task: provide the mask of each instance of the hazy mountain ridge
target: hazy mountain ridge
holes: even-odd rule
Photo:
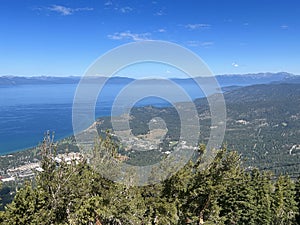
[[[80,79],[80,77],[55,77],[45,76],[29,77],[9,76],[1,76],[0,79],[0,85],[34,85],[53,84],[69,84],[78,83]]]
[[[294,100],[299,99],[300,93],[300,83],[280,83],[278,84],[261,84],[249,86],[241,88],[225,93],[225,97],[226,103],[234,103],[255,102],[277,101]]]
[[[215,77],[221,86],[227,86],[238,85],[242,86],[275,82],[292,82],[300,79],[298,76],[289,73],[283,72],[277,73],[268,73],[246,74],[222,75],[216,75]],[[48,76],[25,77],[19,76],[0,76],[0,86],[5,85],[25,85],[29,84],[33,85],[54,84],[78,84],[81,78],[82,77],[78,76],[60,77]],[[198,82],[204,84],[210,80],[211,80],[211,77],[196,77],[195,79],[189,78],[172,78],[170,79],[176,83],[194,82],[194,79]],[[108,80],[114,83],[128,83],[136,79],[125,77],[113,77]],[[138,81],[144,84],[150,84],[163,81],[160,79],[146,79]],[[91,77],[87,78],[92,82],[103,82],[108,78],[104,77]]]
[[[254,74],[234,75],[217,75],[216,77],[221,86],[242,85],[244,86],[249,85],[261,84],[265,84],[273,82],[280,82],[284,81],[293,77],[297,77],[298,76],[288,73],[284,72],[281,72],[277,73],[260,73]]]
[[[1,77],[0,78],[0,86],[3,85],[7,86],[20,85],[41,85],[62,84],[78,84],[82,78],[78,76],[60,77],[42,76],[32,77],[28,77],[8,76],[3,76]],[[114,77],[110,79],[110,82],[119,83],[127,83],[133,80],[134,79],[128,78],[118,77]],[[102,77],[88,77],[87,81],[92,82],[90,83],[99,82],[103,82],[108,78]]]

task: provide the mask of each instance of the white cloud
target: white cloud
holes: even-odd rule
[[[111,6],[113,4],[112,1],[108,1],[104,3],[104,6]]]
[[[48,8],[50,11],[54,11],[60,13],[62,15],[71,15],[73,12],[71,8],[66,7],[58,5],[54,5]]]
[[[289,26],[285,25],[281,25],[280,28],[285,30],[289,28]]]
[[[92,11],[95,9],[90,7],[89,7],[86,7],[82,8],[77,8],[71,9],[74,11],[72,12],[83,11]]]
[[[134,8],[132,8],[128,6],[124,7],[123,7],[118,10],[122,13],[128,13],[134,10],[132,9]]]
[[[208,29],[212,26],[209,24],[188,24],[184,26],[186,28],[190,30],[203,29]]]
[[[111,1],[113,0],[109,0],[104,3],[105,9],[110,10],[111,10],[125,14],[126,13],[132,12],[134,10],[133,8],[129,6],[125,6],[121,7],[119,3],[115,2]]]
[[[161,28],[162,29],[158,29],[157,32],[161,33],[165,33],[167,31],[165,29]]]
[[[161,10],[160,10],[153,14],[156,16],[161,16],[166,15],[166,14],[162,8]]]
[[[233,61],[232,66],[236,68],[239,67],[239,63],[238,65],[235,61],[234,63]]]
[[[215,42],[209,42],[208,40],[208,42],[192,41],[188,41],[187,44],[188,46],[193,47],[209,47],[215,44],[213,43]]]
[[[52,5],[52,6],[47,8],[48,10],[56,12],[64,16],[71,15],[75,12],[82,11],[91,11],[94,9],[92,8],[87,8],[89,7],[81,8],[71,8],[60,5]]]
[[[150,38],[151,34],[149,33],[131,33],[131,31],[127,31],[123,32],[117,32],[111,35],[106,36],[110,39],[115,40],[130,40],[137,41],[150,40]]]

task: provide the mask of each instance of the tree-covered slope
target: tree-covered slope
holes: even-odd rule
[[[266,225],[274,225],[283,224],[288,225],[297,224],[299,197],[299,183],[295,183],[287,177],[281,175],[275,182],[269,174],[255,170],[247,170],[242,166],[243,162],[237,152],[228,152],[224,149],[220,150],[211,164],[205,168],[202,168],[202,154],[204,147],[200,145],[197,159],[189,163],[183,168],[161,183],[139,187],[115,183],[102,177],[83,159],[79,161],[74,161],[70,164],[63,161],[58,165],[53,159],[55,152],[52,148],[52,143],[44,143],[41,150],[43,154],[42,166],[43,170],[37,174],[35,182],[29,183],[23,188],[18,191],[12,203],[7,206],[5,211],[0,213],[0,223],[4,225],[53,224],[123,225],[136,224],[183,225],[192,224],[203,225],[216,224],[221,225],[244,224],[255,225],[259,224]],[[95,148],[95,152],[111,152],[111,139],[103,139],[100,144]],[[124,176],[123,179],[133,179],[135,178]]]
[[[255,85],[236,89],[224,93],[227,114],[225,138],[223,144],[229,148],[237,150],[247,161],[246,166],[257,167],[263,169],[270,169],[277,175],[287,173],[296,178],[300,172],[300,166],[299,162],[300,156],[300,84],[269,84],[267,85]],[[180,119],[178,114],[174,108],[170,107],[165,108],[147,107],[135,108],[131,109],[130,126],[134,135],[143,135],[149,133],[149,123],[152,118],[159,117],[164,120],[168,129],[165,137],[161,145],[167,151],[171,151],[170,144],[179,139],[180,131]],[[201,131],[200,136],[200,143],[206,144],[211,130],[210,112],[207,100],[204,98],[195,100],[195,104],[199,114],[200,127]],[[100,118],[99,129],[103,131],[111,126],[109,118]],[[158,152],[153,152],[153,154],[161,154]],[[140,161],[144,157],[138,157]]]

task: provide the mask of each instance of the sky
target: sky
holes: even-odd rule
[[[240,74],[266,72],[278,72],[283,71],[300,75],[300,1],[296,0],[152,0],[78,0],[70,1],[62,0],[58,1],[50,0],[0,0],[0,75],[31,76],[81,76],[96,59],[110,50],[123,44],[147,40],[161,40],[176,43],[196,53],[208,66],[214,74]],[[176,77],[176,70],[166,69],[165,73],[173,73]]]

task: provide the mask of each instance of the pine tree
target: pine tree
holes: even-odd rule
[[[295,184],[289,177],[281,176],[273,183],[270,173],[261,172],[257,169],[247,171],[243,168],[241,158],[236,152],[229,152],[224,149],[218,151],[212,163],[204,168],[202,154],[201,154],[163,182],[142,187],[135,186],[134,170],[127,176],[122,175],[122,179],[126,180],[125,184],[116,183],[104,177],[87,163],[85,159],[69,163],[62,160],[59,164],[55,160],[56,154],[55,145],[48,132],[42,146],[43,157],[41,165],[44,171],[37,173],[35,183],[28,183],[18,191],[12,203],[7,206],[5,212],[0,212],[0,223],[6,225],[49,224],[65,224],[78,225],[82,224],[95,225],[130,225],[134,224],[153,225],[175,225],[198,224],[211,225],[215,224],[224,225],[254,225],[258,224],[269,225],[290,225],[295,223],[299,211],[300,181]],[[98,156],[97,160],[102,161],[101,156],[108,156],[118,164],[117,146],[108,138],[101,140],[94,151]],[[153,173],[165,168],[168,164],[163,164],[161,168],[156,168]],[[174,169],[176,165],[172,164],[168,172]],[[155,175],[154,180],[159,177]]]
[[[300,224],[300,178],[299,176],[295,184],[295,200],[297,205],[298,211],[297,210],[296,220],[297,224]]]
[[[273,224],[276,225],[291,225],[295,223],[295,216],[297,215],[298,211],[297,204],[295,200],[296,193],[295,190],[295,185],[288,176],[280,176],[277,180],[275,184],[275,190],[273,196],[273,202],[272,206],[273,214]]]

